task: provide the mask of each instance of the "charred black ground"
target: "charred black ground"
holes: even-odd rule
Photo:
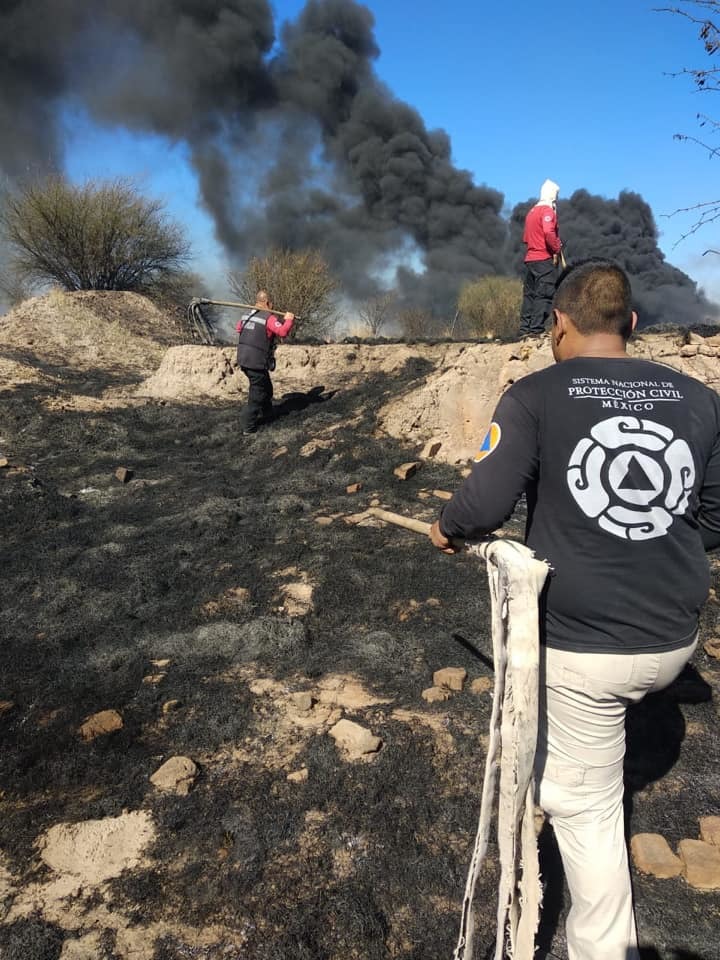
[[[51,824],[117,815],[124,809],[150,808],[159,826],[153,866],[113,881],[112,902],[139,923],[169,917],[196,926],[220,923],[232,933],[221,947],[201,949],[168,935],[156,944],[155,960],[226,956],[268,960],[436,960],[451,954],[479,805],[490,698],[464,692],[434,707],[421,700],[436,668],[464,665],[471,677],[490,676],[489,605],[483,570],[474,560],[436,555],[424,539],[396,529],[316,524],[317,516],[357,513],[375,496],[390,510],[429,517],[435,509],[416,497],[421,488],[455,489],[460,479],[453,468],[429,462],[406,483],[394,477],[393,468],[417,452],[375,432],[375,411],[426,373],[418,360],[397,377],[377,377],[319,403],[285,402],[281,419],[252,438],[239,436],[237,407],[159,403],[103,411],[51,410],[36,386],[5,390],[0,403],[0,437],[15,469],[2,472],[2,683],[0,697],[16,705],[0,721],[0,844],[14,872],[29,878],[38,871],[33,842]],[[662,832],[671,842],[698,834],[697,817],[717,811],[718,783],[717,664],[700,651],[694,663],[712,683],[695,674],[637,709],[631,718],[628,769],[630,832]],[[360,711],[356,718],[382,738],[385,747],[372,763],[348,764],[327,735],[311,737],[291,767],[308,766],[308,782],[294,785],[267,759],[277,747],[269,720],[272,704],[249,690],[245,669],[299,690],[333,672],[354,675],[375,695],[392,701]],[[695,892],[682,882],[635,877],[641,940],[663,960],[716,960],[720,896]],[[0,926],[0,956],[9,960],[52,960],[60,955],[65,932],[39,917]],[[148,779],[163,758],[176,754],[197,758],[202,774],[190,796],[169,799],[152,791]],[[296,620],[278,611],[276,572],[293,566],[304,570],[315,584],[312,611]],[[478,958],[486,958],[494,940],[495,845],[478,893]],[[565,958],[563,890],[551,873],[543,941],[555,957]],[[124,730],[86,744],[76,730],[87,715],[110,707],[123,713]],[[442,749],[430,726],[391,718],[397,708],[441,717],[452,746]],[[249,605],[207,610],[207,604],[240,584],[251,591]],[[333,446],[302,457],[302,446],[330,427]],[[142,683],[157,657],[172,661],[160,685]],[[705,635],[717,632],[719,607],[713,600],[704,613]],[[133,469],[135,478],[124,486],[113,475],[119,464]],[[103,956],[114,957],[113,936],[105,933]],[[179,699],[178,710],[164,718],[161,705]],[[232,748],[245,744],[245,761],[233,761]],[[364,489],[353,498],[344,489],[358,480]]]

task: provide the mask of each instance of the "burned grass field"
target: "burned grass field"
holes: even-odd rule
[[[451,956],[479,807],[493,679],[485,571],[472,558],[442,556],[414,534],[356,521],[370,503],[430,520],[441,505],[429,491],[456,489],[458,470],[428,459],[415,476],[401,482],[393,469],[418,451],[377,431],[376,411],[423,380],[426,365],[419,359],[393,375],[368,376],[358,385],[275,398],[279,419],[251,438],[238,434],[238,404],[99,399],[111,384],[100,370],[68,385],[9,384],[0,397],[0,451],[10,462],[0,473],[2,521],[0,890],[0,956],[6,960],[241,958],[249,960],[433,960]],[[698,817],[719,812],[717,699],[720,669],[700,648],[693,666],[670,691],[648,699],[629,719],[628,792],[629,833],[660,832],[672,843],[698,834]],[[658,880],[634,875],[641,941],[663,960],[716,960],[720,895],[693,889],[682,879]],[[48,864],[48,832],[58,825],[126,818],[142,811],[148,834],[131,863],[91,873],[104,855],[90,844],[65,866]],[[541,951],[566,958],[561,922],[567,905],[545,829],[547,887]],[[495,940],[495,841],[478,892],[477,958],[487,957]],[[353,761],[329,732],[341,718],[356,722],[382,741],[379,749]],[[197,767],[188,793],[160,790],[149,779],[171,757],[190,758]],[[422,698],[437,668],[465,667],[466,687],[441,703]],[[88,716],[116,710],[123,726],[92,738],[79,733]],[[704,637],[717,635],[720,609],[713,595],[704,615]],[[120,465],[133,472],[128,483],[114,475]],[[508,525],[519,535],[522,511]]]

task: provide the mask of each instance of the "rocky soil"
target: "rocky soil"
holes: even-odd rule
[[[190,347],[147,302],[129,295],[49,295],[0,319],[0,594],[0,959],[5,960],[271,960],[433,960],[451,956],[478,810],[493,684],[485,573],[471,558],[436,555],[423,538],[367,519],[369,504],[431,520],[478,442],[492,405],[507,382],[550,361],[546,343],[287,347],[278,352],[275,424],[248,438],[237,433],[242,386],[229,349]],[[628,718],[627,801],[640,932],[647,960],[718,960],[719,889],[712,889],[712,855],[698,868],[696,841],[718,850],[719,785],[720,605],[714,592],[702,617],[705,648],[672,689],[647,700]],[[718,338],[675,333],[638,339],[636,349],[716,381]],[[547,892],[539,956],[566,957],[562,923],[567,904],[548,827],[541,834]],[[478,890],[478,958],[487,957],[494,941],[495,842]],[[466,671],[460,690],[442,686],[435,673],[450,666]],[[403,481],[394,470],[412,460],[421,467]],[[522,507],[507,532],[521,533]],[[442,444],[432,457],[424,446],[434,438]]]

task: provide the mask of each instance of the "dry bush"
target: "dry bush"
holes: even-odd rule
[[[148,292],[150,287],[181,270],[189,255],[189,249],[181,227],[166,216],[161,202],[143,197],[130,180],[91,181],[77,187],[57,175],[5,192],[0,209],[0,231],[11,249],[11,264],[14,274],[23,281],[32,284],[56,283],[66,290],[120,290]]]
[[[359,318],[370,336],[378,336],[383,327],[392,319],[396,306],[396,298],[392,292],[386,292],[372,297],[365,301],[361,306],[358,312]]]
[[[522,282],[515,278],[499,276],[487,276],[475,281],[467,283],[461,290],[458,302],[458,308],[466,326],[473,335],[480,337],[509,337],[515,335],[518,327],[522,298]]]
[[[402,333],[406,338],[415,339],[429,338],[438,335],[438,324],[436,318],[427,310],[417,307],[410,307],[401,311],[398,316],[398,320]]]
[[[246,303],[253,304],[258,290],[266,290],[277,310],[294,312],[298,318],[294,330],[307,336],[322,337],[329,333],[338,319],[335,302],[338,285],[323,257],[315,250],[296,251],[273,249],[264,257],[252,258],[243,272],[232,272],[228,274],[228,281],[232,290]]]

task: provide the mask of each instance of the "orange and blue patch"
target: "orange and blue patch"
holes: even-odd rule
[[[500,442],[502,434],[500,425],[496,422],[492,422],[480,448],[474,459],[474,463],[479,463],[488,457],[498,446]]]

